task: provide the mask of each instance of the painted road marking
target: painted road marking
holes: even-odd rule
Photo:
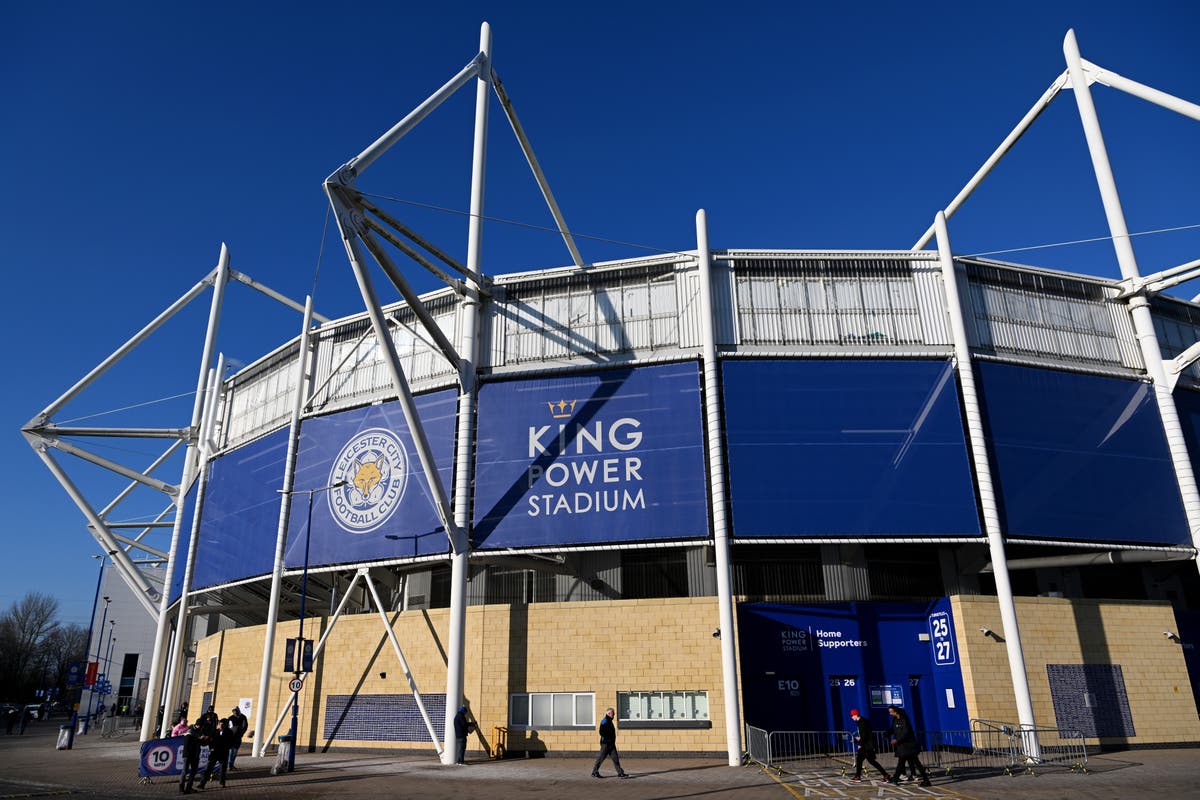
[[[896,785],[872,779],[857,783],[848,778],[823,776],[811,773],[793,773],[790,782],[773,770],[761,768],[795,798],[848,798],[854,800],[883,800],[909,798],[924,800],[979,800],[974,797],[960,792],[947,786],[920,787],[915,784],[905,785]]]

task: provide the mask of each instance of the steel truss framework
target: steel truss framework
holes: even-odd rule
[[[333,173],[324,184],[371,325],[361,339],[373,334],[385,357],[394,389],[412,433],[437,514],[448,533],[451,570],[451,608],[447,660],[445,740],[440,747],[429,718],[420,708],[436,748],[447,763],[453,752],[451,715],[462,699],[465,606],[474,418],[478,369],[480,306],[490,297],[492,282],[480,269],[487,117],[491,91],[497,96],[578,271],[587,269],[491,59],[491,33],[483,24],[479,52],[464,68],[365,150]],[[259,589],[245,582],[241,603],[189,608],[188,597],[202,497],[198,497],[192,527],[184,531],[183,498],[198,479],[201,492],[222,388],[223,361],[213,367],[215,338],[225,286],[230,277],[304,313],[297,368],[297,377],[271,587],[256,730],[266,730],[265,709],[275,624],[282,607],[283,553],[290,511],[298,420],[322,387],[309,387],[312,321],[329,321],[313,312],[311,298],[302,306],[230,269],[225,247],[217,268],[23,428],[23,434],[86,517],[88,530],[159,624],[146,707],[173,707],[183,635],[176,635],[165,670],[170,611],[164,586],[170,586],[182,535],[192,537],[175,630],[182,633],[190,611],[221,612],[235,617],[264,600]],[[1090,92],[1092,83],[1110,86],[1200,122],[1200,106],[1124,77],[1081,58],[1072,30],[1063,44],[1067,66],[915,244],[914,252],[936,242],[953,336],[957,378],[967,420],[969,447],[999,597],[1020,722],[1031,729],[1035,725],[988,459],[947,223],[1058,94],[1068,87],[1074,91],[1122,275],[1120,301],[1127,305],[1165,430],[1194,546],[1200,549],[1200,500],[1171,393],[1179,374],[1200,356],[1200,342],[1169,362],[1163,359],[1150,315],[1149,297],[1200,275],[1200,260],[1140,276]],[[475,130],[467,256],[463,264],[378,207],[356,188],[356,179],[445,100],[474,81],[476,91]],[[188,427],[172,429],[112,429],[57,426],[52,418],[61,408],[207,288],[214,290],[192,417]],[[421,324],[413,333],[431,344],[456,373],[459,397],[453,492],[440,481],[390,329],[399,320],[385,313],[366,263],[369,255]],[[700,269],[710,484],[721,628],[733,630],[729,559],[729,527],[723,487],[722,419],[716,369],[720,357],[714,333],[706,217],[697,213],[697,248],[692,258]],[[453,289],[464,312],[458,342],[451,342],[394,262],[386,243]],[[130,479],[130,486],[99,510],[81,495],[50,451],[70,454]],[[109,436],[171,440],[166,452],[147,467],[136,470],[96,455],[62,438]],[[168,495],[167,509],[131,537],[117,532],[130,525],[108,521],[109,514],[139,485]],[[741,763],[741,739],[734,637],[722,638],[729,764]],[[418,701],[416,687],[369,575],[361,567],[342,593],[335,622],[361,577],[375,603]],[[187,446],[182,479],[173,485],[152,475],[182,444]],[[172,526],[168,549],[149,544],[149,533]],[[142,568],[166,564],[163,583],[155,585]],[[152,715],[147,715],[141,738],[150,738]],[[259,755],[271,736],[256,739]],[[337,586],[324,587],[332,604]]]

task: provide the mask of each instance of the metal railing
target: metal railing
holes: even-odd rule
[[[971,730],[951,731],[920,731],[916,737],[929,749],[922,755],[922,763],[930,770],[965,773],[1003,772],[1010,775],[1020,772],[1035,774],[1039,769],[1054,768],[1080,772],[1087,772],[1087,751],[1083,734],[1077,730],[1048,727],[1022,727],[1016,724],[984,720],[971,720]],[[852,731],[769,731],[746,725],[747,758],[751,761],[779,771],[793,772],[811,769],[838,769],[844,775],[854,764],[856,749]],[[885,732],[875,732],[876,748],[879,755],[891,757],[895,748]]]

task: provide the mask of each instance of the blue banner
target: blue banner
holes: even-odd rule
[[[307,545],[309,566],[352,563],[448,552],[449,542],[439,518],[408,427],[399,403],[395,401],[306,420],[302,422],[285,560],[288,569],[303,567]],[[457,393],[452,390],[416,397],[416,404],[443,486],[450,492]],[[305,536],[311,516],[311,537]]]
[[[140,744],[139,777],[155,777],[180,775],[183,769],[183,756],[184,736],[150,740]],[[198,763],[200,773],[206,768],[209,754],[209,747],[202,744]]]
[[[281,498],[278,491],[283,485],[289,429],[285,428],[262,437],[216,459],[210,464],[192,586],[196,589],[269,573],[273,570]]]
[[[982,410],[989,436],[998,504],[1005,536],[1090,541],[1110,541],[1173,545],[1190,544],[1190,536],[1162,425],[1149,383],[985,362],[977,364]],[[1136,502],[1111,502],[1116,498],[1136,498]]]
[[[182,517],[183,522],[179,534],[176,557],[169,594],[169,602],[174,603],[181,597],[183,584],[190,548],[195,506],[199,482],[197,479],[192,485],[185,495]]]
[[[474,541],[475,547],[496,548],[708,537],[706,476],[697,364],[687,363],[609,370],[583,375],[484,384],[479,392]]]
[[[733,530],[736,537],[874,536],[980,535],[980,526],[953,370],[946,361],[815,360],[765,361],[725,361],[723,377]]]

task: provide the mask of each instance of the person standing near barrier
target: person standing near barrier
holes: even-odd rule
[[[868,719],[862,716],[858,709],[851,709],[850,714],[851,719],[856,723],[857,730],[853,736],[856,744],[855,767],[855,773],[851,780],[859,783],[862,779],[862,771],[864,761],[876,768],[882,776],[884,781],[890,781],[890,776],[877,760],[877,751],[872,727]]]
[[[243,739],[248,727],[248,719],[241,711],[239,707],[234,707],[229,718],[230,730],[232,734],[228,760],[228,767],[230,771],[235,769],[235,761]]]
[[[931,786],[926,769],[920,761],[918,755],[920,749],[910,720],[905,711],[893,705],[888,707],[888,711],[893,719],[893,726],[889,732],[895,747],[895,753],[897,757],[897,764],[893,775],[889,782],[893,784],[899,784],[901,775],[904,771],[906,764],[916,768],[921,777],[919,785],[923,787]]]
[[[591,775],[597,779],[603,776],[598,771],[605,758],[611,757],[613,764],[616,769],[619,778],[628,778],[627,773],[622,769],[616,747],[616,728],[614,722],[615,710],[611,707],[606,710],[605,716],[598,727],[600,739],[600,751],[596,759]]]
[[[194,780],[199,768],[199,762],[201,750],[201,739],[198,726],[192,725],[184,736],[184,741],[182,749],[182,769],[180,775],[180,793],[192,793]]]
[[[228,759],[232,738],[229,721],[226,717],[219,720],[217,730],[210,740],[209,745],[209,755],[207,765],[197,787],[203,789],[212,777],[215,770],[219,770],[219,783],[222,787],[226,786]]]

